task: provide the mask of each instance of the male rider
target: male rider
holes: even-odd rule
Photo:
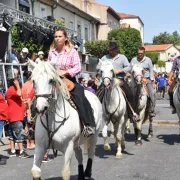
[[[151,59],[149,57],[145,56],[145,49],[144,47],[140,47],[138,50],[138,54],[136,58],[135,56],[131,61],[131,65],[136,64],[141,64],[143,66],[144,70],[144,78],[143,80],[144,82],[147,86],[149,93],[151,101],[150,109],[150,113],[148,114],[152,117],[155,117],[155,111],[154,113],[155,105],[155,98],[154,83],[155,77],[154,79],[153,67]]]
[[[169,76],[168,83],[170,85],[173,78],[174,77],[173,83],[172,84],[169,89],[168,93],[169,93],[170,100],[170,104],[172,108],[172,114],[175,114],[176,112],[176,111],[173,100],[173,95],[174,87],[176,86],[177,80],[175,72],[178,73],[179,73],[180,65],[180,56],[179,56],[174,59],[172,68]]]
[[[121,87],[125,93],[126,95],[126,97],[129,103],[128,105],[127,107],[128,113],[129,119],[130,117],[133,121],[137,121],[139,120],[139,116],[135,113],[133,113],[129,107],[129,104],[130,104],[133,110],[135,109],[135,107],[134,98],[131,90],[129,86],[125,80],[124,80],[126,73],[130,72],[131,68],[130,64],[126,56],[119,54],[118,45],[116,42],[110,42],[109,47],[109,54],[106,55],[101,58],[102,61],[109,61],[113,63],[114,70],[117,78],[121,80],[121,84],[120,82]],[[97,66],[97,68],[98,70],[101,64],[100,63]]]

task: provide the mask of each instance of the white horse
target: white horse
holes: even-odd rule
[[[143,67],[139,64],[134,64],[133,66],[132,64],[131,77],[131,81],[130,85],[134,93],[136,91],[136,94],[134,94],[139,100],[138,109],[140,117],[140,121],[134,123],[135,135],[135,144],[137,145],[141,145],[142,143],[141,133],[142,131],[142,124],[149,118],[150,123],[148,136],[150,139],[153,135],[152,126],[152,121],[153,121],[152,117],[149,116],[148,105],[148,95],[146,90],[145,87],[144,82],[143,84],[144,71]],[[135,91],[133,86],[137,86],[135,87],[137,88]]]
[[[104,139],[104,148],[107,152],[108,151],[112,150],[107,140],[108,135],[107,132],[108,125],[110,121],[113,123],[114,127],[114,137],[115,135],[117,149],[116,158],[122,158],[122,149],[123,151],[125,147],[124,138],[124,133],[127,120],[126,107],[126,102],[122,92],[119,86],[119,80],[114,78],[113,66],[111,62],[106,61],[102,61],[100,60],[98,69],[101,71],[102,75],[103,83],[105,87],[105,94],[104,96],[102,106],[103,104],[103,115],[105,122],[104,127],[103,125],[102,135]]]
[[[179,72],[178,78],[178,82],[177,87],[174,93],[173,98],[174,103],[177,113],[179,120],[179,136],[180,134],[180,74]]]
[[[36,107],[38,114],[36,121],[35,135],[36,143],[35,153],[33,166],[31,171],[34,180],[39,180],[41,176],[41,170],[40,168],[43,157],[46,152],[47,148],[53,148],[60,151],[64,154],[64,165],[62,175],[63,180],[70,180],[70,162],[74,151],[77,160],[79,164],[78,169],[79,171],[78,176],[78,180],[91,179],[92,162],[95,152],[95,148],[99,131],[102,121],[102,106],[98,98],[92,93],[88,91],[85,91],[85,94],[90,103],[94,113],[95,121],[96,125],[95,130],[95,135],[94,135],[87,139],[83,138],[81,134],[81,127],[78,113],[69,103],[67,99],[69,93],[65,85],[57,73],[54,67],[48,62],[44,62],[42,61],[35,65],[35,67],[32,73],[32,81],[33,81],[36,94],[37,102]],[[79,145],[87,143],[88,147],[88,160],[87,165],[85,173],[83,167],[83,160],[82,151]],[[44,114],[48,111],[48,116]]]

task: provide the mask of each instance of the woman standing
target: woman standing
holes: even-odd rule
[[[85,137],[88,137],[94,134],[94,130],[95,124],[94,118],[91,106],[87,99],[86,98],[84,92],[84,88],[77,83],[75,77],[81,70],[81,65],[78,53],[73,47],[69,40],[68,41],[67,33],[64,29],[60,29],[55,32],[54,37],[54,41],[50,48],[50,52],[49,54],[48,61],[50,61],[55,64],[56,64],[58,73],[61,77],[65,77],[67,78],[74,83],[75,87],[74,85],[73,89],[69,91],[75,100],[75,103],[77,107],[79,112],[79,116],[81,121],[83,130],[82,133]]]

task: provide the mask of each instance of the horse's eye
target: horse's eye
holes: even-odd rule
[[[56,82],[52,79],[50,79],[49,82],[50,84],[54,84]]]

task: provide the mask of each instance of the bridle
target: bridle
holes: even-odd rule
[[[55,158],[57,155],[57,149],[55,152],[54,148],[54,145],[52,139],[55,134],[60,128],[60,127],[64,125],[65,121],[69,119],[70,115],[70,112],[68,116],[66,114],[65,103],[65,99],[62,94],[63,107],[64,111],[64,115],[62,117],[56,110],[58,107],[57,101],[59,97],[59,95],[58,93],[56,98],[55,96],[56,86],[52,84],[52,90],[50,94],[37,94],[35,95],[36,99],[40,97],[45,98],[46,98],[50,105],[45,112],[45,115],[43,112],[43,115],[40,115],[40,120],[42,125],[46,130],[47,131],[49,140],[48,145],[48,150],[50,149],[50,145],[52,144],[52,148]],[[54,121],[54,122],[59,124],[55,129],[55,125],[54,128],[54,130],[51,130],[49,126],[49,119],[48,121],[50,115],[51,116],[50,118],[55,120]],[[55,119],[55,115],[56,115],[64,120],[61,121],[58,121]],[[46,121],[47,127],[44,123],[42,117],[45,116],[46,116]],[[47,71],[46,72],[47,74]]]

